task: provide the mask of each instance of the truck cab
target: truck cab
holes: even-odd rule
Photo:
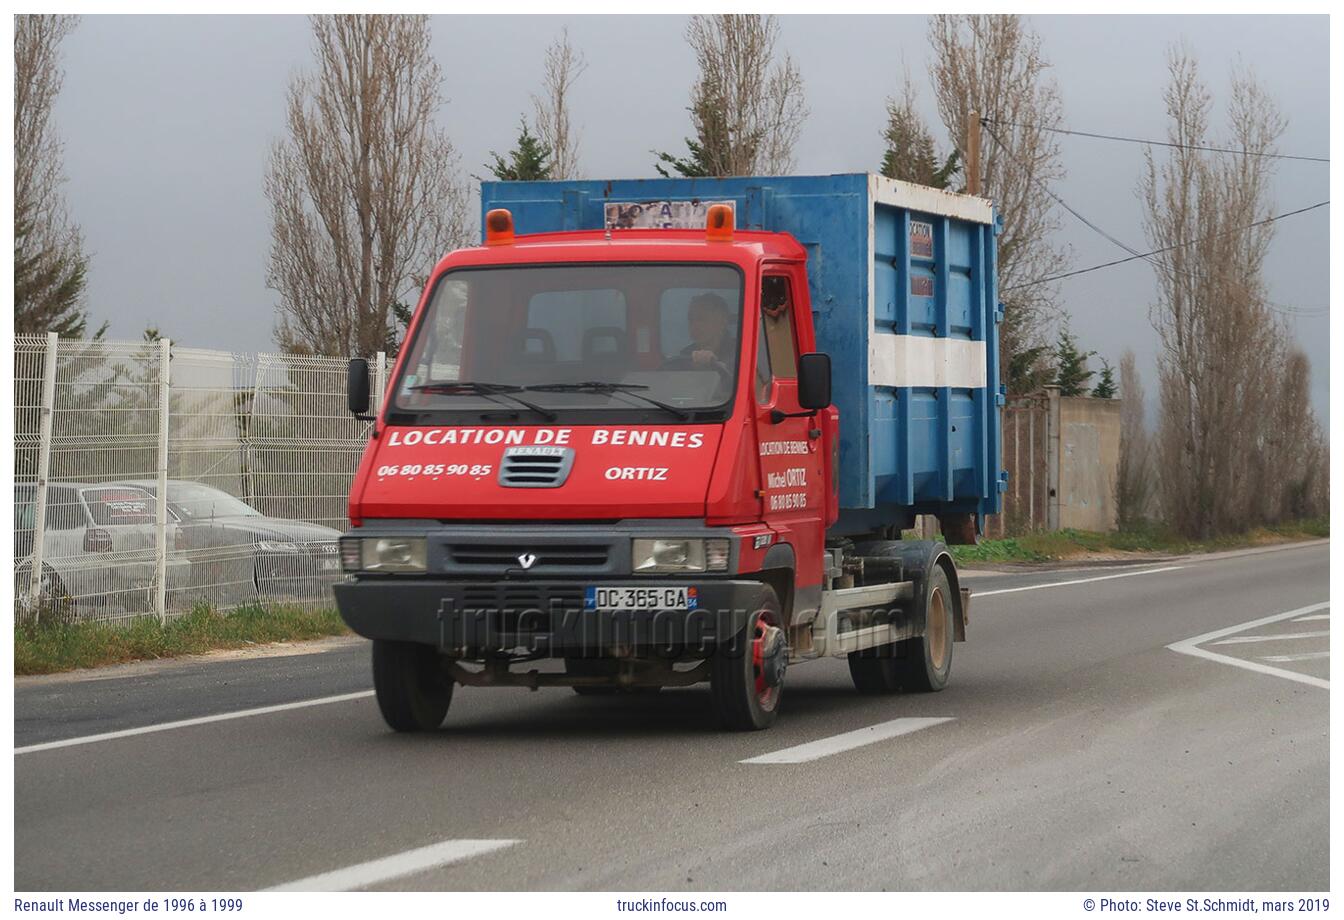
[[[826,655],[847,655],[859,690],[938,689],[948,680],[953,638],[964,636],[967,602],[942,544],[893,541],[898,525],[840,536],[841,414],[831,402],[831,357],[817,349],[805,247],[789,233],[738,229],[730,203],[702,207],[699,227],[575,229],[520,235],[507,208],[486,213],[484,245],[451,253],[434,268],[393,368],[350,495],[351,530],[340,541],[345,579],[334,587],[340,613],[356,632],[373,640],[374,681],[380,708],[394,730],[428,730],[443,722],[455,685],[566,685],[581,693],[630,692],[709,681],[720,721],[732,730],[760,729],[775,721],[789,663]],[[367,365],[351,362],[350,410],[364,416],[370,402]]]

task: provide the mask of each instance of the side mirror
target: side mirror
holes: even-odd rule
[[[824,409],[831,404],[831,363],[828,353],[814,352],[801,355],[799,359],[798,374],[798,401],[801,408],[814,411]]]
[[[369,369],[367,360],[360,358],[354,358],[349,361],[347,373],[347,398],[349,411],[357,418],[363,418],[369,409],[370,399]]]

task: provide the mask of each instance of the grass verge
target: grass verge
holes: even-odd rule
[[[1218,551],[1329,537],[1329,519],[1313,519],[1293,522],[1205,540],[1190,540],[1157,526],[1130,531],[1103,533],[1067,529],[1050,532],[1040,531],[997,540],[983,540],[975,546],[954,546],[949,548],[958,563],[1031,563],[1094,558],[1121,558],[1146,554],[1177,555]]]
[[[15,675],[37,675],[149,659],[159,659],[273,642],[311,639],[347,634],[348,630],[336,611],[330,609],[313,611],[291,606],[250,606],[223,613],[202,605],[185,615],[162,624],[155,617],[142,617],[120,625],[96,622],[15,624]]]

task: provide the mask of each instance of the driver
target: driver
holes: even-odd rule
[[[682,358],[688,358],[695,367],[710,368],[723,365],[725,353],[729,349],[728,330],[730,319],[730,309],[721,296],[711,293],[703,293],[690,300],[688,311],[688,323],[691,342],[681,352]]]

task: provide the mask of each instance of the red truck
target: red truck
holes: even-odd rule
[[[352,486],[336,601],[346,623],[372,641],[377,705],[396,731],[435,730],[445,718],[455,686],[568,686],[583,694],[647,691],[708,681],[719,722],[736,731],[767,728],[777,716],[789,663],[845,655],[859,691],[939,690],[948,682],[954,640],[964,639],[969,596],[943,543],[899,539],[918,513],[939,515],[945,533],[969,540],[1000,492],[993,254],[994,222],[989,203],[869,176],[616,183],[486,183],[483,245],[450,253],[433,269],[374,418],[366,361],[350,362],[350,411],[376,422]],[[900,299],[900,322],[882,322],[881,297]],[[514,221],[549,231],[521,236]]]

